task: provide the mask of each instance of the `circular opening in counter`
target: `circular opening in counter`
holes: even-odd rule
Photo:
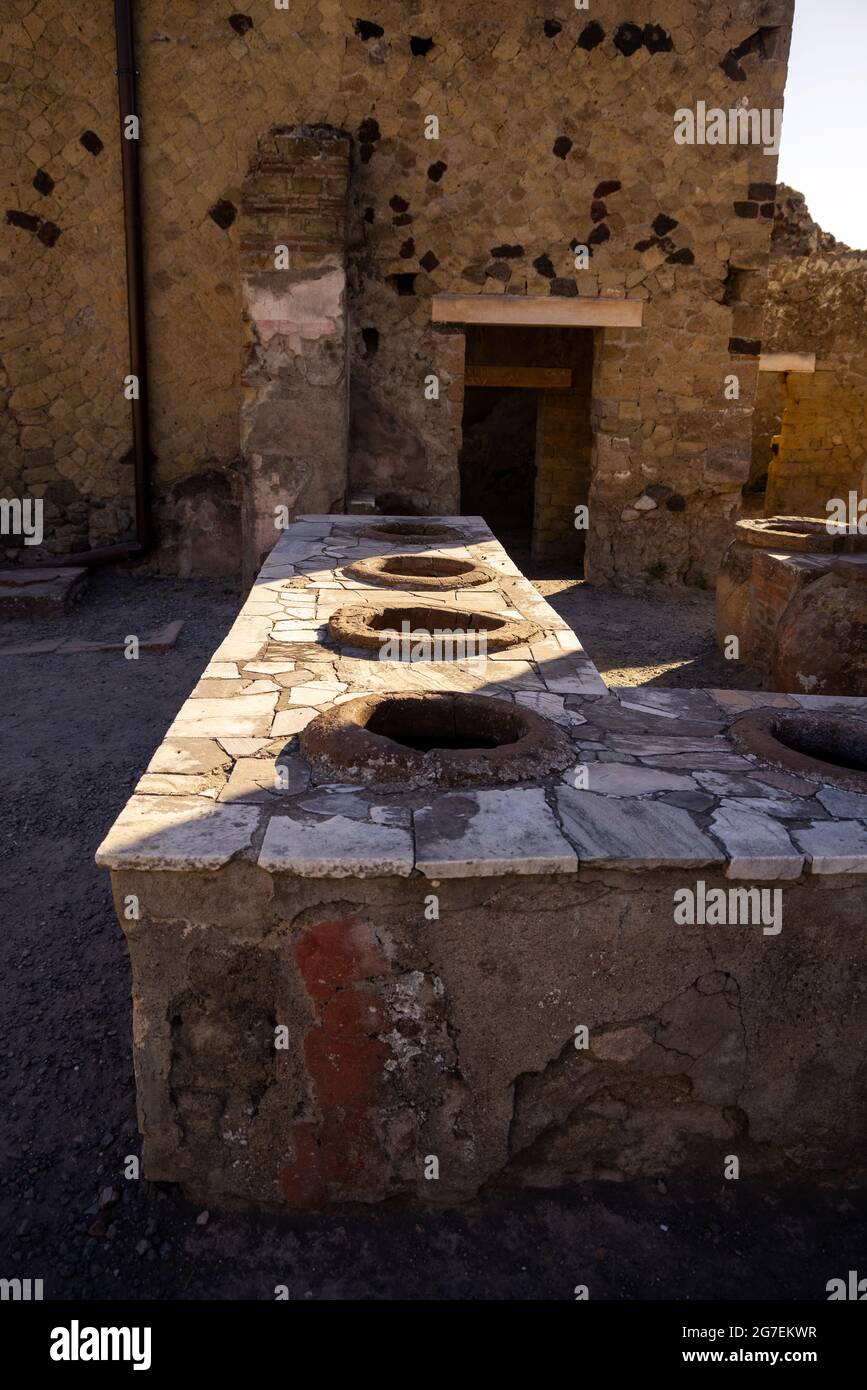
[[[867,793],[867,722],[854,718],[811,711],[779,710],[764,710],[745,715],[730,727],[730,737],[739,748],[764,760],[811,779]]]
[[[564,770],[575,762],[575,753],[563,730],[533,712],[501,698],[453,693],[410,693],[357,697],[318,716],[300,732],[300,752],[312,765],[337,779],[369,785],[399,785],[408,790],[433,785],[455,787],[537,780],[551,772]]]
[[[839,533],[829,528],[828,519],[792,516],[776,516],[772,517],[742,518],[735,525],[735,540],[755,548],[846,554],[852,554],[867,551],[867,536],[845,530]]]
[[[352,578],[362,582],[389,587],[404,587],[419,590],[453,590],[489,583],[495,579],[493,571],[487,567],[470,561],[422,554],[411,554],[373,557],[356,561],[346,566],[345,572]]]
[[[459,609],[450,606],[396,605],[369,604],[349,606],[336,610],[329,620],[329,632],[334,640],[344,645],[378,652],[381,660],[426,660],[443,661],[468,659],[533,641],[541,632],[535,624],[486,612]]]
[[[442,522],[426,521],[422,518],[408,518],[401,520],[384,521],[367,526],[359,534],[384,541],[424,544],[430,545],[442,540],[449,541],[463,540],[466,534],[458,528]]]

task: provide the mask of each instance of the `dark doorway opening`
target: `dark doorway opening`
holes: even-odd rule
[[[582,569],[585,530],[576,528],[576,509],[588,504],[592,436],[590,414],[593,343],[593,330],[468,325],[466,335],[463,440],[460,456],[461,512],[481,515],[518,564],[549,567],[573,576]]]
[[[513,388],[489,388],[469,386],[465,388],[463,423],[463,442],[460,457],[462,514],[483,516],[505,548],[529,547],[533,518],[537,416],[537,393],[533,390]]]

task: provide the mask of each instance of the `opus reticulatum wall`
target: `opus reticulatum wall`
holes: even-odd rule
[[[591,423],[594,436],[586,565],[591,580],[631,583],[652,571],[677,581],[713,575],[749,468],[751,421],[775,183],[776,148],[764,143],[676,143],[678,110],[779,112],[785,79],[793,0],[660,0],[634,7],[610,0],[552,17],[549,7],[521,0],[482,9],[449,0],[408,11],[395,0],[377,0],[362,17],[340,0],[301,0],[287,8],[251,0],[244,13],[184,0],[142,0],[137,9],[154,487],[160,544],[149,562],[170,573],[238,573],[242,560],[241,515],[253,496],[269,507],[281,486],[290,515],[372,493],[386,510],[457,512],[463,361],[462,325],[433,326],[432,305],[438,295],[638,301],[645,307],[641,329],[601,330],[594,355]],[[49,0],[9,0],[2,56],[6,218],[3,224],[3,489],[46,501],[46,551],[57,554],[122,539],[132,530],[119,146],[110,11]],[[348,440],[338,480],[316,481],[316,431],[288,461],[281,485],[257,487],[255,460],[280,451],[248,447],[250,325],[244,321],[249,178],[271,133],[301,128],[335,131],[351,148],[345,251],[346,294],[322,316],[304,319],[314,360],[316,334],[346,333]],[[305,190],[308,248],[333,256],[331,223],[319,217],[315,177]],[[737,399],[723,393],[730,374],[740,378]],[[586,269],[576,266],[576,247],[587,247]]]

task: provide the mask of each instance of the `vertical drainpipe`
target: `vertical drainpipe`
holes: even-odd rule
[[[151,506],[149,480],[150,455],[144,278],[140,170],[140,131],[135,132],[136,138],[127,138],[128,118],[133,115],[139,122],[137,96],[133,0],[115,0],[118,95],[123,192],[130,364],[128,371],[138,379],[138,398],[131,401],[135,476],[136,542],[142,552],[150,549],[152,542]]]
[[[124,224],[129,344],[129,373],[138,378],[138,398],[132,400],[135,509],[135,540],[61,556],[52,556],[36,563],[35,567],[90,566],[146,554],[153,546],[150,495],[150,453],[148,411],[148,393],[140,181],[140,138],[126,139],[127,116],[139,117],[137,105],[134,28],[132,0],[115,0],[115,26],[117,57],[118,103],[124,210]]]

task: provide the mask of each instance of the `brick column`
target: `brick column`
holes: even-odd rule
[[[276,507],[288,506],[290,518],[301,512],[344,510],[347,477],[348,385],[346,274],[346,209],[350,163],[350,139],[329,127],[276,127],[260,140],[255,163],[245,182],[242,203],[241,262],[243,303],[248,335],[242,383],[241,450],[244,463],[244,575],[249,583],[279,534],[274,523]]]

